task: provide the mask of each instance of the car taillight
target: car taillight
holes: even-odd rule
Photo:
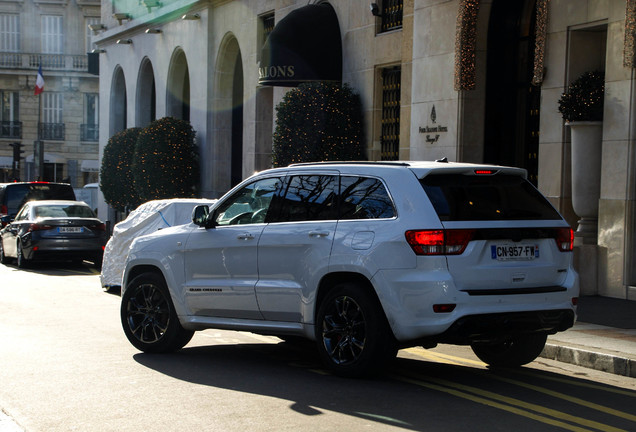
[[[417,255],[458,255],[463,253],[468,244],[473,238],[475,230],[469,229],[451,229],[449,230],[410,230],[405,233],[406,240]]]
[[[99,224],[97,224],[90,227],[92,230],[101,231],[106,231],[106,225],[103,223]]]
[[[54,228],[53,226],[49,225],[35,223],[30,225],[28,230],[29,232],[45,230],[49,230]]]
[[[570,228],[557,228],[556,231],[555,240],[557,244],[559,250],[567,252],[573,251],[574,241],[574,231]]]

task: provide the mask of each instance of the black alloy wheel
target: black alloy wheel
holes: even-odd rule
[[[17,249],[17,260],[16,258],[18,268],[23,269],[28,268],[29,264],[29,262],[24,255],[24,253],[21,242],[19,240],[16,245]]]
[[[336,374],[349,377],[356,377],[379,372],[382,366],[397,354],[396,344],[385,317],[376,299],[361,286],[349,283],[338,284],[330,291],[322,302],[317,314],[316,336],[319,352],[324,364]]]
[[[136,277],[128,286],[123,295],[120,312],[123,329],[130,342],[141,351],[157,353],[162,352],[172,352],[180,349],[187,344],[192,337],[194,332],[185,330],[179,322],[167,288],[162,277],[154,273],[145,273]]]
[[[8,259],[5,255],[3,245],[1,238],[0,239],[0,264],[7,264],[9,260]]]

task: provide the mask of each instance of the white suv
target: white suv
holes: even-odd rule
[[[193,210],[193,223],[162,230],[134,241],[126,265],[122,291],[121,318],[125,334],[133,345],[144,352],[163,352],[181,349],[197,330],[212,328],[242,330],[294,340],[300,337],[315,340],[323,363],[337,375],[354,376],[376,371],[401,348],[419,345],[429,348],[439,343],[469,344],[480,359],[493,366],[518,366],[534,360],[544,348],[547,335],[565,330],[574,324],[579,285],[572,263],[573,232],[560,215],[526,179],[526,171],[517,168],[442,162],[375,162],[302,164],[259,172],[230,191],[211,208],[199,206]]]

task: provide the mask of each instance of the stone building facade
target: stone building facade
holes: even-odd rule
[[[100,0],[54,1],[29,0],[19,1],[7,0],[0,3],[0,181],[27,180],[67,181],[77,188],[98,179],[99,88],[98,75],[88,73],[88,51],[92,49],[92,34],[87,25],[100,21]],[[35,142],[39,139],[43,144],[43,165],[41,173],[38,168],[39,158],[34,158]],[[40,66],[45,80],[44,92],[34,95],[36,77]],[[19,162],[14,168],[14,142],[20,145]]]
[[[196,131],[202,163],[201,189],[206,197],[218,197],[240,179],[269,166],[276,106],[289,88],[285,75],[300,69],[264,58],[278,48],[268,45],[275,35],[299,34],[288,38],[302,52],[298,56],[340,66],[341,78],[360,94],[364,106],[367,155],[370,160],[433,160],[445,157],[452,161],[484,162],[525,167],[531,180],[576,228],[578,219],[572,207],[572,175],[570,132],[557,109],[559,97],[570,82],[587,70],[600,70],[605,72],[605,98],[601,156],[598,161],[599,178],[598,215],[593,218],[594,236],[577,243],[577,263],[582,276],[584,294],[636,299],[635,171],[636,163],[634,116],[634,47],[636,8],[634,0],[382,0],[375,2],[356,0],[235,0],[192,1],[122,0],[102,2],[101,19],[102,28],[95,40],[100,58],[100,153],[111,135],[127,127],[144,126],[157,117],[172,116],[189,120]],[[318,9],[337,22],[337,28],[317,20]],[[340,46],[325,48],[333,31],[339,31]],[[311,28],[313,36],[301,36],[301,28]]]

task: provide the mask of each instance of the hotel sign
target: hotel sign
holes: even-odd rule
[[[426,134],[425,141],[430,144],[437,143],[442,133],[448,132],[448,127],[436,124],[436,113],[435,106],[433,105],[430,116],[430,119],[433,125],[421,126],[419,128],[419,134]]]

